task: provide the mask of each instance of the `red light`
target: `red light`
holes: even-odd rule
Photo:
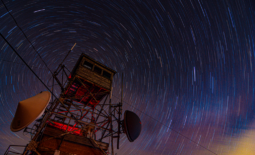
[[[82,136],[81,131],[81,129],[74,127],[70,126],[69,125],[67,129],[67,125],[65,124],[63,124],[58,122],[48,121],[47,122],[49,125],[59,129],[63,131],[65,131],[69,132],[74,131],[70,134],[74,134],[77,135]]]

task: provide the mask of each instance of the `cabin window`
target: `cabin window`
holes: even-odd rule
[[[96,66],[94,68],[94,72],[95,72],[101,75],[102,69]]]
[[[85,67],[91,70],[92,70],[93,66],[93,64],[89,62],[85,61],[83,65]]]
[[[111,74],[105,71],[103,71],[103,77],[108,78],[106,79],[111,79]]]

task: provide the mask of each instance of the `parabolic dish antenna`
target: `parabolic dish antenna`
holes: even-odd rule
[[[123,127],[129,141],[132,142],[138,138],[140,134],[141,130],[141,123],[140,119],[134,112],[126,110],[124,114],[124,119],[123,121],[124,125]]]
[[[47,106],[48,105],[51,98],[51,93],[47,91],[45,91],[25,100],[19,102],[16,111],[15,115],[13,119],[10,127],[11,131],[16,132],[21,130],[29,125],[43,114],[44,111]]]

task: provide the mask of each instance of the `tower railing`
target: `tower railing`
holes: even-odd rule
[[[23,150],[22,153],[18,152],[11,151],[11,149],[14,149],[12,148],[17,147],[22,148],[22,146],[25,150],[26,146],[27,145],[9,145],[9,146],[5,152],[4,155],[12,154],[21,155],[23,154]]]

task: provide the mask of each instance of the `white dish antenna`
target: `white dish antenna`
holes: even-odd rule
[[[38,118],[41,117],[44,112],[44,111],[49,103],[49,102],[51,98],[51,93],[47,91],[45,91],[25,100],[19,102],[15,115],[13,119],[10,127],[11,131],[15,132],[19,131],[23,129],[29,125]]]

